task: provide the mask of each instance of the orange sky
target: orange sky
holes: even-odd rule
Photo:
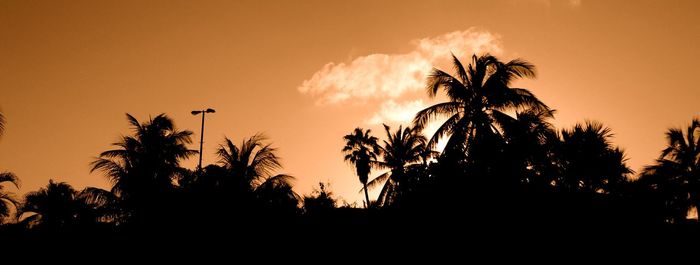
[[[123,114],[128,112],[141,119],[164,112],[174,118],[179,128],[193,130],[199,138],[199,119],[188,114],[193,109],[212,106],[218,113],[207,116],[204,164],[214,162],[214,149],[225,135],[238,141],[259,131],[267,133],[280,150],[286,172],[297,176],[296,191],[305,195],[319,181],[329,181],[335,193],[350,202],[361,199],[360,186],[351,168],[341,161],[342,136],[358,125],[371,128],[382,137],[379,120],[397,124],[407,116],[403,112],[429,104],[419,84],[425,64],[445,67],[442,58],[451,50],[461,56],[471,53],[470,48],[493,52],[505,60],[521,56],[538,66],[539,78],[516,84],[528,88],[558,111],[556,125],[567,126],[587,118],[599,120],[612,127],[616,142],[627,150],[634,170],[653,160],[664,145],[663,134],[667,127],[684,125],[700,113],[700,93],[695,80],[700,72],[700,20],[696,13],[700,6],[697,1],[596,1],[576,0],[428,1],[7,1],[0,1],[0,107],[8,120],[7,131],[0,141],[0,169],[14,172],[22,179],[21,193],[43,186],[51,178],[82,187],[86,185],[107,187],[106,179],[97,173],[89,174],[89,161],[129,130]],[[194,167],[196,158],[185,165]]]

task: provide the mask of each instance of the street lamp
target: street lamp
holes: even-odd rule
[[[215,113],[215,110],[210,108],[205,109],[207,110],[196,110],[191,112],[192,115],[195,115],[202,114],[201,132],[200,139],[199,162],[198,166],[198,170],[201,171],[202,169],[202,162],[203,142],[204,128],[205,114],[208,113]]]

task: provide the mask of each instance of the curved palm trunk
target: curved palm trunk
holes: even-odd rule
[[[365,181],[363,184],[364,185],[365,201],[366,201],[365,206],[366,209],[369,209],[370,205],[370,200],[369,200],[367,184]]]

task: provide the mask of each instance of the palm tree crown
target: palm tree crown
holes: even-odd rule
[[[559,184],[566,189],[576,191],[600,192],[609,193],[619,187],[622,183],[627,181],[627,176],[633,172],[626,164],[626,158],[623,150],[613,146],[609,139],[613,136],[610,129],[597,122],[587,122],[583,124],[577,124],[570,130],[565,129],[561,131],[560,161],[563,171]]]
[[[685,220],[687,213],[691,208],[700,206],[700,119],[693,119],[690,125],[685,132],[679,128],[671,128],[666,132],[667,146],[661,153],[655,164],[645,168],[642,174],[641,181],[648,182],[656,192],[661,194],[663,200],[666,207],[671,209],[671,221],[676,222]]]
[[[9,192],[5,191],[4,184],[11,184],[18,188],[19,186],[19,180],[13,173],[7,172],[0,172],[0,224],[2,224],[11,214],[13,209],[16,209],[18,202],[13,195]]]
[[[371,130],[364,130],[358,127],[354,129],[352,133],[344,136],[345,143],[346,143],[342,151],[345,155],[343,160],[355,166],[357,176],[363,185],[365,195],[366,207],[370,207],[370,202],[367,187],[368,180],[373,164],[377,162],[377,157],[381,152],[381,147],[377,144],[378,139],[370,134]]]
[[[367,186],[371,188],[380,184],[384,183],[383,187],[377,200],[378,206],[386,206],[390,205],[397,200],[400,195],[407,190],[408,186],[403,184],[408,184],[409,178],[418,176],[409,173],[411,166],[424,166],[431,153],[427,146],[428,139],[414,128],[409,127],[403,128],[401,125],[396,132],[392,133],[389,126],[384,125],[387,136],[387,140],[383,140],[384,146],[379,148],[383,156],[383,160],[376,163],[381,167],[390,169],[391,170],[381,175],[369,182]]]
[[[92,171],[99,170],[105,173],[109,177],[113,184],[112,192],[126,200],[140,200],[154,196],[160,192],[171,190],[185,170],[180,167],[180,161],[196,154],[197,151],[188,149],[185,145],[191,143],[192,132],[176,130],[172,120],[163,113],[142,124],[131,115],[127,114],[127,118],[132,128],[133,136],[123,136],[121,140],[113,144],[117,149],[109,150],[101,153],[99,157],[92,162]]]
[[[271,143],[265,143],[267,137],[262,134],[257,134],[242,141],[240,147],[235,145],[230,139],[226,138],[224,144],[220,146],[217,152],[220,158],[219,163],[225,175],[226,180],[222,180],[222,183],[228,183],[227,180],[232,180],[237,189],[233,192],[242,192],[247,194],[251,194],[266,207],[270,207],[282,210],[295,209],[301,197],[295,193],[292,189],[293,176],[282,174],[273,175],[274,172],[282,168],[280,160],[276,153],[277,149],[273,147]]]
[[[450,137],[446,148],[447,152],[459,152],[467,150],[467,144],[478,139],[483,139],[491,137],[499,132],[493,123],[498,121],[493,116],[507,111],[528,108],[539,110],[545,110],[549,108],[527,89],[510,87],[513,80],[524,77],[535,77],[535,66],[526,61],[517,59],[504,63],[493,56],[488,54],[481,56],[473,55],[471,63],[465,68],[459,60],[453,56],[453,62],[456,72],[455,76],[435,68],[428,79],[427,89],[429,96],[435,97],[440,89],[444,91],[450,101],[436,104],[418,112],[414,119],[415,127],[422,129],[429,123],[441,117],[447,117],[446,121],[442,124],[430,139],[429,143],[432,148],[440,138],[446,136]]]

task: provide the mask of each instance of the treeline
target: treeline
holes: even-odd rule
[[[122,138],[92,162],[92,171],[100,172],[109,179],[112,187],[108,190],[90,187],[78,191],[67,183],[50,181],[47,186],[18,198],[7,191],[8,185],[18,185],[18,177],[7,171],[0,176],[0,216],[2,220],[0,235],[25,240],[106,236],[119,239],[152,237],[207,237],[222,234],[262,238],[288,231],[344,230],[348,233],[389,233],[396,236],[438,230],[496,227],[501,231],[564,231],[581,234],[590,229],[616,229],[621,228],[670,229],[694,227],[696,222],[687,218],[700,204],[700,120],[694,119],[688,128],[672,128],[666,133],[667,145],[655,163],[636,173],[627,166],[625,152],[611,142],[612,131],[599,122],[588,121],[560,131],[551,124],[555,112],[527,89],[510,87],[514,79],[535,77],[535,66],[520,59],[504,62],[488,55],[474,56],[466,67],[455,56],[453,76],[436,68],[428,77],[427,92],[432,97],[442,93],[449,99],[418,112],[412,125],[393,129],[385,125],[385,138],[379,139],[369,130],[357,128],[344,137],[346,145],[339,149],[347,162],[352,164],[363,187],[364,208],[341,207],[323,182],[314,193],[303,198],[292,190],[293,176],[284,174],[276,150],[264,135],[258,134],[237,143],[227,138],[217,150],[218,162],[195,170],[182,167],[180,163],[198,153],[187,148],[193,132],[177,130],[171,119],[162,114],[143,122],[127,114],[132,133]],[[422,135],[426,125],[439,119],[446,119],[434,135]],[[378,198],[369,198],[368,189],[381,189]],[[435,151],[438,141],[447,141],[443,151]],[[0,115],[0,134],[6,124]]]

